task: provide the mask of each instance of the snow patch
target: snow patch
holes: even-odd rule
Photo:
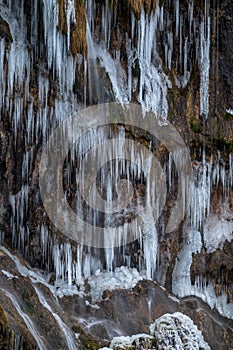
[[[135,287],[138,281],[142,280],[143,278],[135,268],[130,268],[124,266],[120,267],[117,267],[114,272],[100,272],[100,270],[97,270],[94,276],[92,276],[87,280],[91,288],[91,295],[93,300],[97,300],[101,299],[102,294],[104,290],[125,289],[131,289]]]

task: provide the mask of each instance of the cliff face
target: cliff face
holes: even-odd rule
[[[51,274],[50,279],[51,284],[61,283],[82,285],[96,270],[111,270],[120,265],[135,267],[149,278],[154,279],[178,296],[196,295],[216,307],[222,315],[232,318],[232,255],[233,157],[233,61],[232,22],[233,5],[230,0],[219,1],[84,1],[41,1],[0,1],[0,195],[0,238],[3,243],[18,251],[28,263]],[[42,150],[52,132],[71,114],[83,108],[101,103],[115,101],[122,103],[134,102],[141,105],[144,112],[153,111],[154,117],[165,123],[167,119],[172,123],[190,149],[194,180],[190,206],[184,219],[174,231],[168,234],[164,230],[177,197],[178,189],[178,173],[166,147],[144,130],[124,125],[124,136],[149,148],[161,164],[170,187],[165,208],[156,226],[151,241],[137,240],[123,248],[111,250],[85,247],[69,240],[51,223],[43,206],[39,189],[39,166]],[[76,197],[77,184],[74,169],[79,166],[78,151],[71,161],[67,158],[64,167],[64,185],[70,205],[87,219],[95,214]],[[147,186],[143,175],[132,176],[133,170],[123,172],[120,177],[132,182],[136,189],[133,196],[133,204],[144,200]],[[113,123],[109,131],[100,130],[100,140],[106,140],[112,135],[119,137],[123,131]],[[0,330],[6,340],[6,329],[16,329],[8,322],[9,312],[3,309]],[[107,199],[108,189],[104,179],[110,169],[106,166],[103,176],[99,175],[98,185],[103,197]],[[120,214],[117,225],[130,221],[135,214],[131,209]],[[106,217],[99,213],[96,220],[103,224]],[[88,134],[83,143],[91,144]],[[27,340],[26,330],[19,330]],[[126,170],[128,164],[118,163]],[[27,345],[32,341],[28,335]],[[224,339],[226,349],[229,343]]]

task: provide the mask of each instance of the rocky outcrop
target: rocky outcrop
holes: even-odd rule
[[[0,290],[1,302],[0,340],[2,344],[2,349],[10,349],[15,339],[26,349],[34,349],[40,340],[42,348],[57,350],[67,348],[68,341],[71,347],[73,342],[80,349],[96,349],[108,345],[113,337],[119,335],[131,335],[139,333],[149,333],[149,325],[165,314],[170,313],[180,312],[190,317],[198,328],[203,334],[205,340],[212,349],[229,349],[233,346],[232,321],[226,319],[219,315],[215,310],[211,310],[207,305],[197,298],[191,297],[180,300],[169,294],[157,284],[151,281],[141,281],[131,290],[117,290],[104,292],[102,300],[93,303],[87,290],[83,296],[75,295],[56,299],[56,288],[48,288],[47,277],[44,273],[33,270],[17,255],[11,255],[10,251],[4,249],[0,250],[1,276]]]

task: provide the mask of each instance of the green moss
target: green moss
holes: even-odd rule
[[[233,139],[227,140],[223,138],[220,138],[216,140],[216,145],[220,152],[221,151],[233,151]]]
[[[83,344],[85,349],[94,350],[98,350],[100,348],[99,344],[98,344],[91,340],[86,340],[86,339],[82,341]]]
[[[200,123],[199,120],[195,119],[191,119],[190,121],[190,125],[191,129],[194,133],[200,133],[201,131]]]
[[[26,310],[27,314],[32,315],[35,313],[35,307],[33,303],[31,302],[29,293],[27,291],[23,296],[24,301],[25,305],[25,312]]]
[[[229,146],[229,150],[232,151],[233,151],[233,139],[231,140],[230,140],[228,144]]]
[[[233,119],[233,115],[229,113],[226,112],[223,116],[224,121],[225,120],[232,121]]]
[[[83,331],[83,329],[78,326],[74,326],[73,325],[72,330],[74,333],[79,333],[80,335],[79,340],[80,338],[80,341],[84,347],[85,350],[97,350],[101,347],[99,343],[96,341],[92,339],[90,339],[90,336]],[[107,343],[106,345],[103,346],[107,346]]]
[[[25,306],[26,306],[26,310],[28,314],[33,315],[35,312],[34,305],[29,302],[27,302]]]

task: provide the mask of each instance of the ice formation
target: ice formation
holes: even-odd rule
[[[114,272],[104,272],[96,271],[94,276],[89,278],[88,282],[91,288],[91,295],[94,301],[101,298],[103,291],[106,290],[123,289],[121,288],[127,289],[131,289],[136,286],[137,282],[143,279],[143,278],[135,268],[131,269],[123,266],[119,268],[116,268]]]
[[[186,239],[183,244],[176,260],[176,263],[173,271],[172,282],[172,290],[174,294],[180,296],[178,297],[193,296],[191,295],[201,298],[205,302],[213,309],[214,307],[218,310],[221,315],[233,319],[233,303],[228,303],[226,294],[223,293],[221,296],[217,296],[212,282],[206,280],[206,278],[201,276],[197,276],[194,284],[191,283],[191,279],[190,270],[192,262],[192,254],[196,253],[201,251],[202,246],[201,233],[195,230],[189,230]]]
[[[205,10],[204,17],[201,23],[200,30],[200,54],[199,58],[200,72],[200,114],[205,116],[207,119],[209,110],[209,80],[210,58],[210,24],[209,7],[209,3],[205,0]]]
[[[151,345],[154,339],[155,338],[147,334],[143,334],[139,334],[131,336],[124,336],[116,337],[111,341],[110,348],[102,348],[99,350],[118,349],[133,349],[136,345],[141,346],[145,349],[155,349],[155,347]]]
[[[162,349],[166,350],[174,348],[175,349],[201,349],[210,350],[209,345],[205,342],[203,338],[202,333],[188,316],[179,312],[172,314],[166,314],[162,316],[153,323],[150,327],[150,334],[156,338],[156,344],[158,349]]]
[[[159,318],[153,323],[150,326],[150,335],[146,334],[140,334],[124,337],[116,337],[112,340],[109,348],[103,348],[99,350],[118,349],[134,349],[137,344],[139,349],[158,349],[164,350],[175,349],[180,350],[185,349],[200,350],[198,349],[210,350],[209,345],[204,341],[202,333],[188,316],[179,312],[172,314],[165,314]]]

